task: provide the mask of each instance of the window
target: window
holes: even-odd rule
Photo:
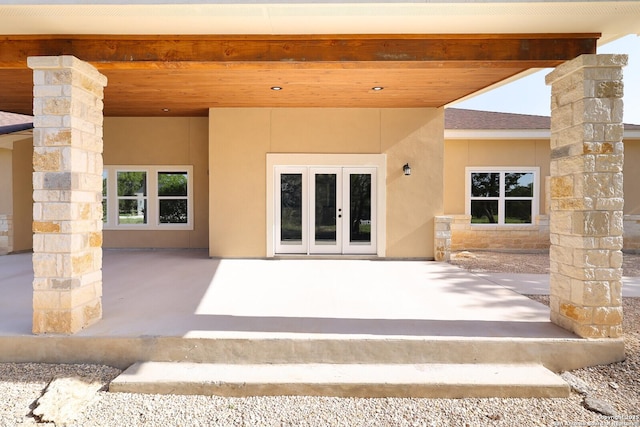
[[[107,199],[108,177],[108,171],[103,169],[102,180],[102,199],[103,219],[103,223],[107,224],[108,220],[108,206]]]
[[[471,223],[476,225],[487,224],[507,225],[516,224],[532,224],[534,216],[538,213],[538,192],[537,177],[539,173],[539,168],[467,168],[467,214],[471,216]]]
[[[103,174],[103,221],[105,229],[138,229],[142,230],[151,229],[193,229],[192,186],[192,166],[105,166]]]

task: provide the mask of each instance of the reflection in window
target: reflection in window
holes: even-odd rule
[[[498,208],[499,204],[498,200],[487,201],[477,200],[471,200],[471,215],[472,217],[471,222],[475,224],[494,224],[498,223],[498,214],[499,216]]]
[[[118,171],[117,176],[118,216],[118,224],[147,224],[147,173],[144,171]]]
[[[472,197],[499,197],[500,193],[500,173],[471,173],[472,185]]]
[[[372,187],[371,178],[371,174],[363,174],[351,173],[350,178],[350,242],[371,242],[371,191]]]
[[[295,173],[293,174],[281,174],[281,239],[282,243],[290,242],[291,243],[298,243],[302,241],[302,174]]]
[[[108,219],[108,202],[107,204],[108,196],[108,171],[103,169],[102,178],[102,213],[103,223],[107,223]]]
[[[337,231],[336,208],[336,186],[337,174],[315,174],[315,239],[317,242],[321,241],[326,243],[331,242],[336,242]]]
[[[186,224],[188,221],[188,175],[186,171],[179,171],[175,172],[158,172],[157,178],[158,182],[159,220],[159,224]]]

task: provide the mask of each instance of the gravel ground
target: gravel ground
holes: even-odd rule
[[[567,399],[375,399],[307,397],[275,397],[229,398],[205,396],[168,396],[100,392],[78,417],[74,425],[87,426],[362,426],[640,426],[640,383],[638,379],[640,360],[640,298],[625,298],[623,302],[625,313],[624,323],[627,357],[624,362],[572,371],[573,375],[585,382],[590,391],[589,395],[612,405],[618,414],[613,418],[587,410],[583,405],[583,396],[575,392]],[[118,370],[107,366],[79,365],[0,364],[0,426],[53,425],[41,422],[31,414],[35,403],[53,378],[80,377],[90,382],[101,381],[105,386],[119,374]],[[477,271],[510,271],[528,273],[544,272],[548,265],[548,257],[543,254],[474,253],[474,257],[462,257],[452,263]],[[547,296],[530,296],[543,304],[548,304]],[[633,266],[625,274],[633,271]]]

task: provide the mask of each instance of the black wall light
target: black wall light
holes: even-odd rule
[[[411,169],[408,163],[406,163],[403,167],[403,171],[405,176],[407,176],[411,175]]]

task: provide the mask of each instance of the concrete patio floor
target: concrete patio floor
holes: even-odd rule
[[[103,320],[71,337],[35,336],[31,334],[31,310],[32,285],[31,254],[17,254],[0,257],[0,346],[0,361],[93,361],[122,366],[142,358],[156,357],[160,360],[191,358],[204,346],[233,341],[235,347],[223,349],[235,358],[246,353],[260,354],[264,347],[247,351],[237,346],[240,341],[289,340],[285,352],[301,353],[300,345],[309,344],[309,352],[320,351],[308,342],[324,340],[338,346],[344,341],[354,340],[419,342],[452,340],[462,342],[481,353],[471,341],[535,341],[544,347],[549,341],[579,343],[590,342],[601,349],[589,350],[595,355],[593,360],[575,363],[602,363],[624,358],[622,340],[583,340],[550,322],[548,308],[508,288],[449,264],[436,262],[308,259],[268,260],[210,259],[204,250],[105,250],[103,261]],[[160,338],[167,344],[164,350],[158,350]],[[536,352],[530,345],[525,353]],[[416,350],[406,347],[407,355]],[[207,353],[224,351],[211,348]]]
[[[569,337],[573,335],[551,324],[547,307],[495,283],[445,263],[410,261],[330,260],[264,260],[210,259],[204,250],[156,251],[105,250],[103,265],[103,321],[80,332],[77,336],[179,336],[186,337],[255,336],[263,334],[298,334],[434,336],[501,337]],[[32,270],[30,253],[0,257],[0,335],[31,335]]]

